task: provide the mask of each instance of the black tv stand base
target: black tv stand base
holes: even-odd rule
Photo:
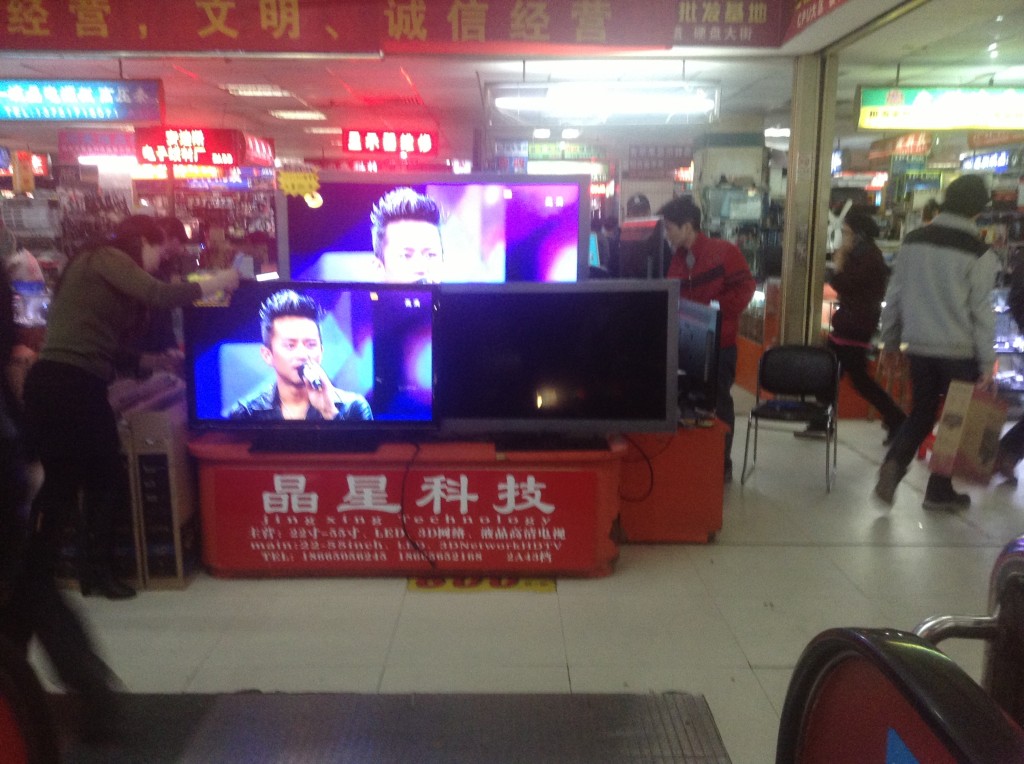
[[[577,450],[586,451],[609,451],[609,442],[607,436],[601,435],[526,434],[517,435],[505,434],[492,440],[496,451],[569,451]]]
[[[308,431],[304,432],[267,432],[255,434],[248,449],[253,453],[374,453],[382,442],[381,436],[374,434],[355,434],[351,432]]]

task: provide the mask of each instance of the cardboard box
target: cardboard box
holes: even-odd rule
[[[973,383],[952,381],[947,392],[930,461],[930,468],[932,473],[961,478],[975,482],[986,483],[990,480],[994,467],[1003,425],[1006,419],[1007,404],[991,393],[980,390]]]

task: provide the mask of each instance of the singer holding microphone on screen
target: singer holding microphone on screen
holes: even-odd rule
[[[270,388],[256,395],[238,402],[228,416],[233,419],[335,420],[373,420],[372,410],[363,395],[336,388],[321,366],[323,355],[323,345],[320,325],[322,310],[312,298],[284,288],[264,300],[260,310],[262,344],[260,348],[261,359],[275,370],[276,380]]]

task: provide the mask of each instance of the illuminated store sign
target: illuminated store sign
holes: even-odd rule
[[[891,130],[981,130],[988,129],[1001,130],[1018,129],[1024,122],[1024,88],[884,88],[858,87],[858,127],[864,129]]]
[[[437,146],[437,137],[434,133],[419,131],[398,131],[354,130],[346,129],[339,145],[344,151],[354,153],[377,154],[401,156],[430,156],[436,154]]]
[[[135,157],[135,137],[133,133],[123,130],[101,128],[90,130],[65,129],[58,132],[57,140],[58,148],[58,157],[61,164],[76,164],[80,157]]]
[[[1011,153],[1007,150],[995,152],[975,155],[961,160],[961,168],[966,171],[1002,171],[1009,168]]]
[[[112,121],[145,122],[159,121],[163,118],[164,104],[162,81],[155,80],[0,80],[0,119],[26,121]]]
[[[1014,131],[975,131],[968,134],[967,143],[968,147],[972,149],[999,147],[1018,144],[1024,144],[1024,131],[1018,130]]]
[[[31,153],[29,157],[32,175],[38,177],[48,177],[50,173],[48,156]],[[0,177],[9,177],[13,175],[12,156],[5,148],[0,156]],[[26,152],[17,152],[23,154]]]
[[[236,131],[219,129],[155,128],[145,128],[136,131],[136,146],[137,158],[140,163],[157,164],[177,164],[227,166],[235,164],[235,152],[237,148],[235,140]]]
[[[884,159],[896,156],[925,156],[930,153],[932,144],[932,137],[930,133],[924,132],[916,132],[908,134],[873,142],[869,147],[868,156],[869,160]]]
[[[274,146],[272,141],[248,135],[236,130],[224,129],[170,128],[138,128],[135,134],[136,156],[139,162],[145,164],[204,165],[221,167],[241,165],[256,166],[274,166]]]

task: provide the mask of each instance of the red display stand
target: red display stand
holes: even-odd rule
[[[608,449],[563,451],[497,451],[493,444],[473,443],[430,444],[387,443],[371,453],[250,453],[248,443],[222,434],[208,434],[191,440],[190,451],[198,459],[204,563],[213,574],[222,576],[487,574],[600,576],[610,573],[618,551],[611,530],[619,509],[620,464],[627,448],[623,442],[613,442]]]
[[[631,542],[710,542],[722,526],[724,443],[727,426],[715,419],[710,426],[681,428],[674,434],[639,434],[628,437],[629,448],[622,462],[621,491],[621,529],[624,540]]]

